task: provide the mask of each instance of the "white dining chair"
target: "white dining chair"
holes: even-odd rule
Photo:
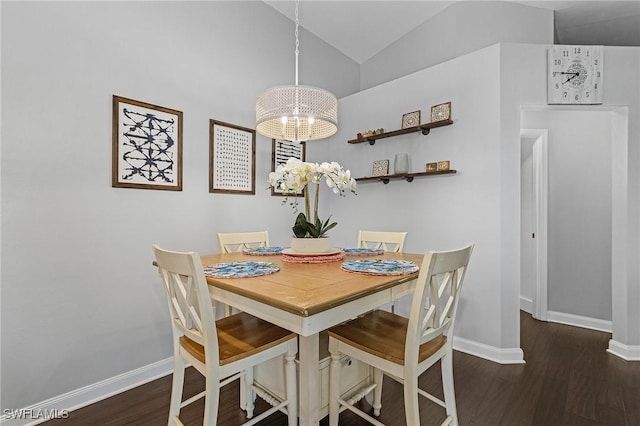
[[[250,419],[245,425],[253,425],[277,411],[287,412],[289,426],[297,426],[297,386],[295,360],[297,352],[297,335],[289,331],[243,312],[215,321],[215,314],[200,258],[196,252],[185,253],[166,251],[154,244],[153,249],[168,302],[173,333],[174,359],[173,376],[168,425],[182,425],[180,418],[180,409],[204,396],[205,403],[203,426],[215,426],[217,422],[220,388],[237,379],[244,381],[246,417]],[[253,367],[263,362],[279,357],[284,360],[284,375],[282,379],[286,397],[280,400],[274,393],[254,382]],[[205,377],[205,391],[182,401],[184,370],[190,364]],[[272,405],[270,409],[254,417],[254,393]]]
[[[458,425],[454,388],[452,357],[453,330],[461,288],[473,248],[472,244],[458,250],[426,253],[420,269],[413,297],[410,318],[406,318],[383,310],[375,310],[355,319],[329,329],[329,349],[331,356],[329,387],[329,426],[337,426],[340,411],[348,409],[375,425],[383,425],[378,420],[356,407],[353,401],[339,397],[340,361],[342,354],[369,364],[373,370],[373,383],[363,393],[373,392],[373,416],[380,416],[383,374],[403,384],[406,424],[416,426],[420,424],[418,396],[422,396],[446,409],[446,416],[441,425]],[[440,359],[444,401],[418,388],[418,377]]]
[[[407,232],[370,231],[366,230],[360,230],[358,237],[358,248],[363,248],[382,249],[387,252],[402,252]]]
[[[268,231],[258,231],[254,232],[228,233],[218,233],[217,235],[219,246],[220,253],[225,253],[242,252],[245,248],[268,247],[269,245],[269,235]],[[218,303],[224,310],[224,316],[229,316],[232,312],[232,308],[226,304]]]
[[[269,236],[268,231],[258,231],[256,232],[226,233],[218,233],[217,235],[219,244],[220,252],[223,253],[242,252],[245,248],[268,247],[269,245]]]
[[[373,231],[365,230],[360,230],[358,236],[358,248],[382,249],[386,252],[394,252],[398,253],[403,252],[404,243],[408,232]],[[390,311],[395,313],[395,302],[392,302],[383,306],[383,308],[392,310]]]

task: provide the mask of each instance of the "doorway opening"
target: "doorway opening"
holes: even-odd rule
[[[521,308],[538,319],[615,333],[613,321],[616,311],[623,312],[627,308],[614,295],[625,288],[624,275],[613,265],[624,264],[625,252],[628,151],[628,108],[597,106],[582,108],[562,106],[539,107],[524,107],[521,111],[521,207]],[[623,331],[629,325],[620,324]]]

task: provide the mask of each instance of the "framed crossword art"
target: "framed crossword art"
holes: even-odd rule
[[[183,112],[113,95],[112,131],[112,187],[148,189],[182,191],[182,152]]]
[[[255,168],[256,130],[250,129],[211,119],[210,124],[210,142],[209,193],[217,193],[255,194]]]
[[[298,143],[289,141],[272,139],[272,167],[271,171],[274,171],[280,164],[284,164],[291,157],[298,159],[302,161],[306,161],[306,142],[300,142]],[[282,190],[271,187],[271,196],[283,196],[285,195]],[[287,196],[297,196],[302,197],[305,192],[301,191],[294,195],[290,194]]]

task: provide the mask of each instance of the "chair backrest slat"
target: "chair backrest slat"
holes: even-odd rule
[[[184,335],[190,339],[204,346],[206,359],[211,360],[212,366],[219,366],[218,340],[215,322],[215,309],[211,301],[200,257],[195,252],[185,253],[165,251],[154,244],[153,248],[161,277],[166,291],[169,308],[173,319],[172,326],[175,340]]]
[[[412,303],[406,340],[405,365],[417,362],[419,346],[443,334],[447,335],[453,327],[461,288],[473,248],[473,243],[461,249],[443,252],[428,252],[425,256],[418,277]],[[450,338],[447,344],[451,344]]]
[[[360,230],[358,237],[358,248],[382,249],[387,252],[402,252],[407,232],[396,232]]]
[[[240,252],[246,248],[269,247],[269,238],[268,231],[260,231],[258,232],[230,233],[217,233],[220,252],[225,253]]]

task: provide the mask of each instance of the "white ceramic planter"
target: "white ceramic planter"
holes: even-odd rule
[[[323,238],[292,238],[291,243],[291,248],[293,252],[300,253],[326,253],[332,250],[332,245],[331,240],[328,236]]]

